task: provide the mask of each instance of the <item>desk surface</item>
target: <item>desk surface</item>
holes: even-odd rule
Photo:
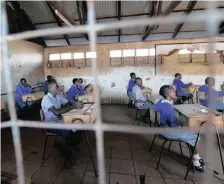
[[[176,110],[188,118],[197,117],[206,117],[210,115],[214,116],[219,115],[221,115],[221,113],[217,111],[212,109],[199,104],[182,104],[180,105],[174,105],[175,110]],[[197,109],[205,109],[209,112],[205,113],[197,112]]]
[[[22,96],[22,98],[23,102],[30,101],[35,101],[40,99],[44,97],[45,93],[44,95],[44,92],[36,92],[38,93],[33,93]]]

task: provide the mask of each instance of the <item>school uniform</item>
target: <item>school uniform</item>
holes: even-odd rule
[[[192,95],[193,94],[185,92],[184,93],[183,88],[187,88],[191,85],[189,84],[185,84],[179,79],[175,78],[173,81],[173,86],[174,84],[176,88],[176,92],[178,96],[181,96],[188,97]]]
[[[143,94],[142,89],[137,85],[135,85],[133,89],[133,94],[135,94],[135,99],[136,101],[140,100],[143,101],[146,101],[141,103],[135,102],[135,106],[138,108],[145,109],[153,108],[153,104],[149,103],[146,98]]]
[[[76,85],[72,85],[71,87],[66,94],[66,98],[70,101],[77,101],[76,97],[78,96],[76,95],[81,95],[82,93],[81,89],[77,86]]]
[[[79,85],[78,87],[80,91],[80,95],[86,95],[86,91],[84,89],[83,85]]]
[[[222,91],[217,91],[212,88],[211,88],[207,85],[203,85],[199,87],[199,92],[204,92],[206,95],[207,99],[199,99],[200,103],[205,106],[208,106],[209,105],[214,108],[218,110],[224,110],[224,103],[217,103],[216,100],[217,97],[224,97],[224,92]],[[213,100],[211,99],[214,98]]]
[[[48,80],[46,80],[45,82],[44,80],[43,89],[45,94],[49,93],[48,92]]]
[[[27,103],[22,101],[22,96],[29,94],[31,94],[32,90],[30,87],[27,87],[23,86],[20,82],[16,87],[16,92],[15,96],[16,100],[16,106],[22,109],[23,108],[27,105],[29,106],[32,105],[32,102],[27,102]]]
[[[135,81],[132,79],[130,79],[128,84],[128,88],[127,91],[128,97],[132,97],[132,90],[135,85]]]
[[[160,114],[160,127],[178,127],[179,125],[176,118],[175,113],[175,111],[170,101],[169,101],[165,99],[160,99],[155,105],[154,107],[155,111],[159,112]],[[175,132],[169,131],[171,132],[167,132],[160,134],[166,137],[171,139],[175,139],[180,140],[186,142],[192,146],[195,146],[196,138],[197,138],[197,134],[191,131],[187,131],[183,130],[184,131]]]

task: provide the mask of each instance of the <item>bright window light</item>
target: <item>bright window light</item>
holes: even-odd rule
[[[134,57],[135,55],[135,50],[133,49],[129,49],[127,50],[123,50],[123,57]]]
[[[84,53],[74,53],[74,59],[81,59],[85,58]]]
[[[181,51],[180,49],[178,53],[181,54],[190,54],[192,52],[186,49],[182,49]]]
[[[136,56],[149,56],[149,49],[136,49]]]
[[[49,57],[50,62],[51,61],[56,60],[60,60],[60,54],[50,54]]]
[[[196,50],[192,52],[195,54],[204,54],[206,52],[204,51]]]
[[[111,50],[110,53],[110,57],[122,57],[122,51],[120,50]]]
[[[72,54],[70,53],[62,53],[61,55],[61,59],[72,59]]]
[[[149,51],[149,55],[151,56],[155,56],[155,48],[150,48]]]
[[[86,58],[96,58],[96,52],[86,52]]]

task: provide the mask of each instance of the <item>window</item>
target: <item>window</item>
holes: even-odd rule
[[[110,52],[110,56],[111,58],[116,57],[122,57],[122,51],[120,50],[111,50]]]
[[[155,56],[155,48],[150,48],[149,51],[149,55],[151,56]]]
[[[86,58],[96,58],[96,52],[86,52]]]
[[[181,54],[190,54],[192,52],[186,49],[182,49],[181,51],[180,49],[178,53]]]
[[[130,49],[128,50],[123,50],[123,57],[134,57],[135,55],[135,50],[134,49]]]
[[[206,51],[196,50],[192,52],[195,54],[204,54],[205,52]]]
[[[136,49],[136,56],[149,56],[149,49]]]
[[[50,54],[49,57],[50,62],[51,61],[56,60],[60,60],[60,54]]]
[[[85,58],[84,53],[74,53],[74,59],[81,59]]]
[[[64,59],[72,59],[72,54],[70,53],[62,53],[61,56],[62,61]]]

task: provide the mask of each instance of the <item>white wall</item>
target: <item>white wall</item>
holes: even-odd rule
[[[26,41],[12,41],[14,42],[9,42],[9,52],[10,58],[9,63],[10,61],[11,74],[13,90],[15,91],[16,86],[19,82],[22,77],[26,78],[28,82],[31,86],[37,86],[37,83],[43,82],[44,80],[44,75],[43,54],[43,47],[33,43]],[[3,62],[1,59],[1,94],[3,93],[7,93],[6,85],[4,79]],[[2,97],[5,99],[6,95]]]

